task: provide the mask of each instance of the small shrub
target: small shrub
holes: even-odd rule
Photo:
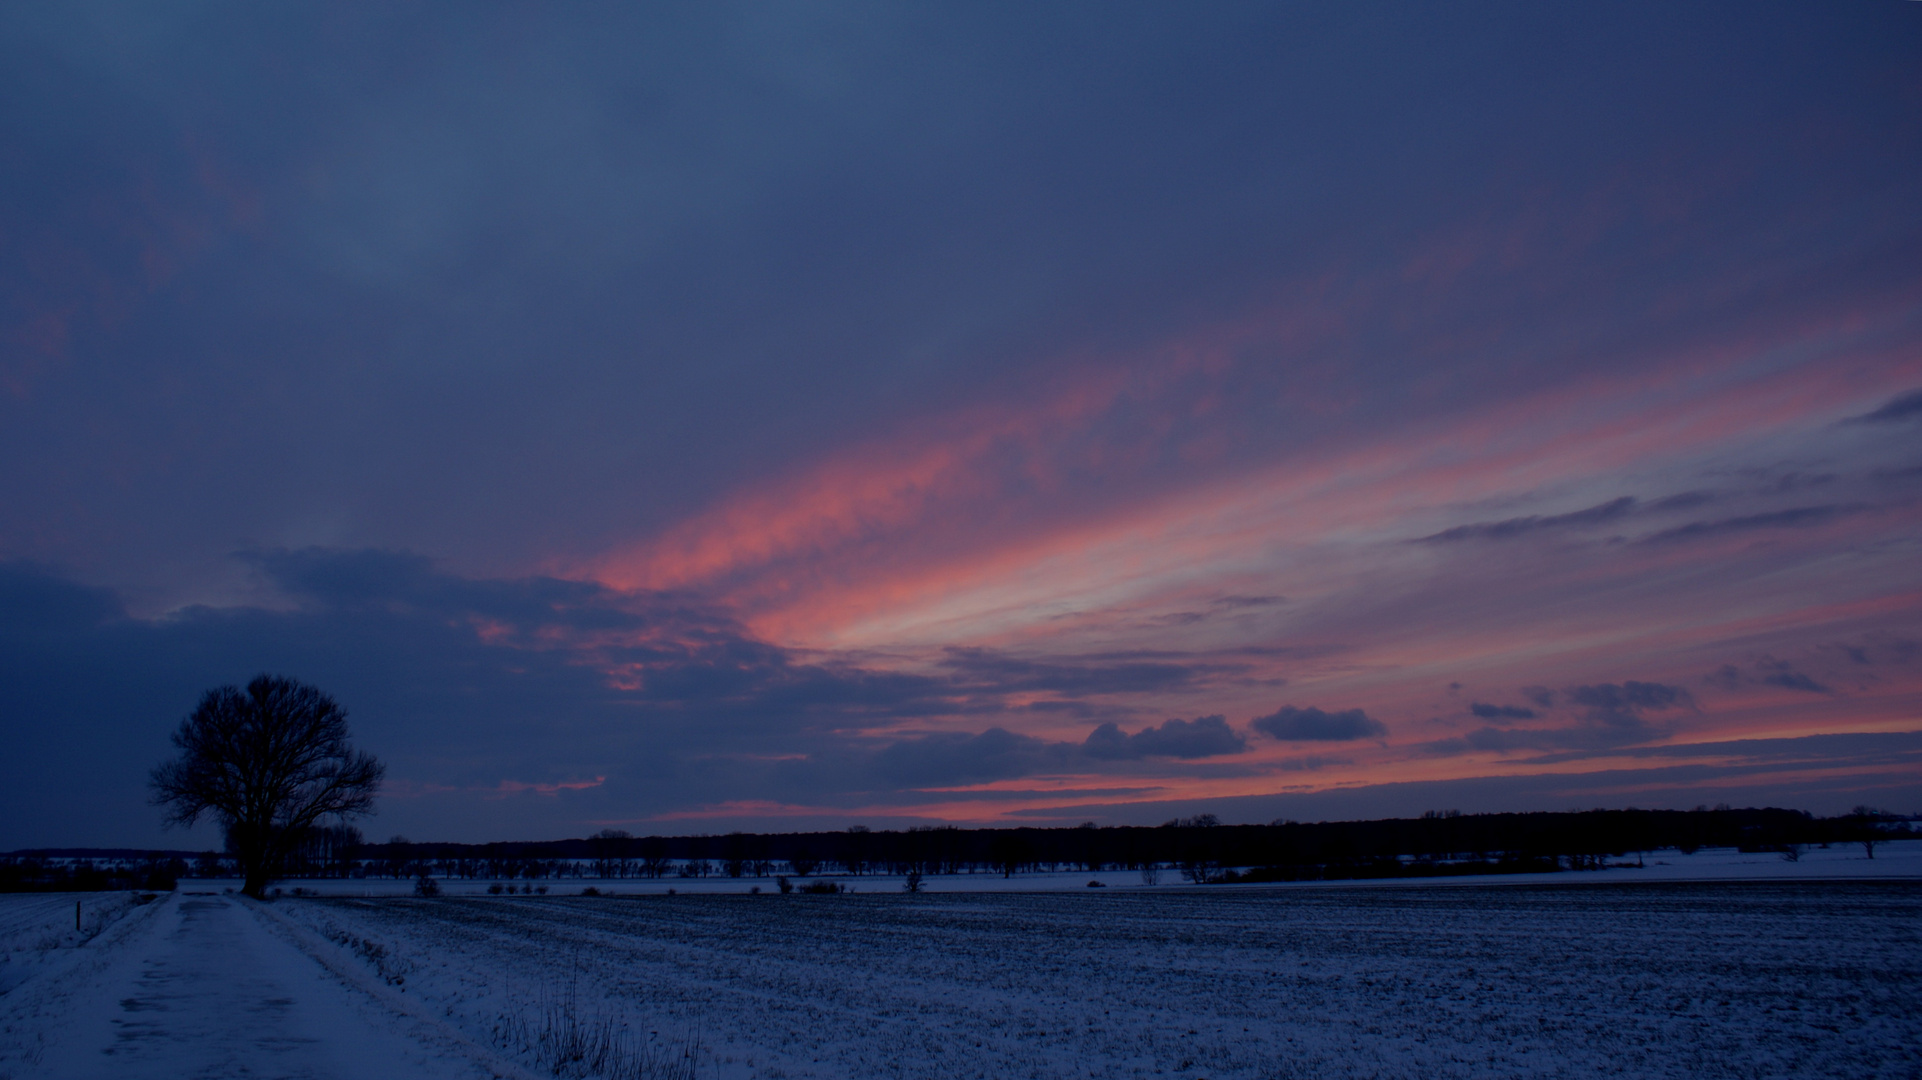
[[[590,886],[583,888],[580,895],[587,897],[596,897],[602,895],[596,887]]]
[[[542,1007],[534,1019],[520,1014],[502,1014],[493,1026],[495,1043],[528,1055],[556,1077],[600,1077],[609,1080],[694,1080],[702,1047],[698,1034],[678,1041],[640,1040],[622,1019],[600,1015],[584,1016],[574,986],[566,994]]]
[[[499,895],[503,893],[504,889],[502,884],[497,882],[489,885],[487,891],[491,895]]]
[[[904,890],[910,894],[922,892],[923,882],[922,874],[918,870],[909,872],[906,876],[904,883]]]
[[[1180,865],[1181,874],[1193,884],[1206,884],[1218,882],[1221,878],[1221,869],[1217,863],[1207,860],[1185,860]]]
[[[379,943],[361,937],[331,924],[322,931],[326,937],[350,950],[357,956],[374,968],[377,974],[391,986],[404,986],[405,974],[413,969],[413,965],[400,959]]]
[[[778,876],[776,880],[778,889],[781,894],[790,894],[793,890],[793,885],[787,876]]]
[[[417,897],[426,898],[435,898],[442,895],[442,890],[435,879],[424,874],[417,879],[414,889],[414,893]]]
[[[844,891],[843,886],[837,882],[827,881],[816,881],[803,886],[800,891],[807,894],[838,894]]]

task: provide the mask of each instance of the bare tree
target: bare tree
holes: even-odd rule
[[[1885,812],[1866,805],[1859,805],[1854,808],[1849,816],[1853,839],[1862,844],[1867,858],[1873,861],[1875,847],[1883,838],[1879,823],[1886,816]]]
[[[154,803],[168,808],[167,823],[191,826],[205,813],[220,821],[244,881],[243,892],[258,898],[308,831],[322,818],[369,814],[385,768],[370,755],[349,746],[345,712],[323,691],[287,678],[260,675],[243,690],[229,685],[208,691],[172,737],[180,756],[155,768],[150,776]]]
[[[607,828],[587,839],[587,845],[594,862],[595,876],[602,878],[626,877],[631,856],[632,839],[629,833],[623,830]]]
[[[639,842],[641,857],[641,872],[646,876],[657,879],[663,876],[669,865],[668,849],[665,840],[659,837],[649,837]]]

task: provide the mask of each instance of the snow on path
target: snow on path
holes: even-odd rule
[[[161,902],[139,928],[109,943],[90,980],[79,970],[62,979],[38,979],[0,1000],[10,1043],[0,1042],[0,1078],[282,1078],[473,1077],[524,1076],[520,1070],[459,1038],[346,983],[263,922],[242,899],[212,894],[177,895]]]

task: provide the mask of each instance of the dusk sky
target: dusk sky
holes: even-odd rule
[[[203,690],[269,671],[322,686],[390,771],[370,837],[463,840],[959,823],[1151,823],[1208,811],[1228,822],[1709,803],[1922,811],[1922,4],[865,4],[533,5],[12,4],[0,14],[0,845],[217,846],[216,830],[163,831],[144,782]]]

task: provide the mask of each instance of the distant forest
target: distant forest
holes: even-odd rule
[[[828,832],[634,837],[612,829],[584,839],[477,844],[392,842],[368,843],[351,827],[313,829],[279,878],[356,877],[504,879],[815,876],[998,874],[1073,871],[1139,871],[1147,881],[1166,873],[1192,883],[1301,881],[1592,870],[1667,848],[1687,853],[1713,847],[1775,852],[1794,860],[1808,847],[1859,843],[1872,858],[1877,843],[1914,835],[1907,819],[1865,808],[1831,819],[1780,808],[1720,808],[1685,811],[1641,810],[1475,814],[1438,811],[1413,819],[1223,826],[1211,815],[1174,820],[1158,827],[964,828],[944,826]],[[222,877],[233,869],[222,853],[50,850],[15,852],[0,859],[0,890],[169,889],[180,876]]]

